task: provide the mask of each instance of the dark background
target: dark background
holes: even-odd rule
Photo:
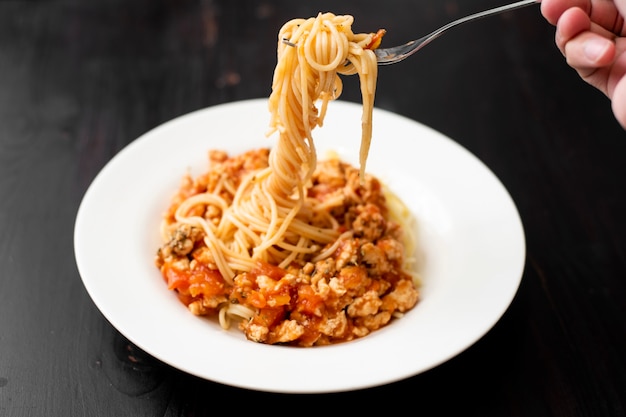
[[[358,412],[378,404],[385,413],[403,410],[422,415],[512,416],[626,416],[626,200],[626,134],[613,118],[608,99],[580,80],[554,46],[554,31],[535,6],[456,28],[402,64],[380,68],[376,106],[408,116],[447,135],[474,153],[500,178],[517,204],[527,235],[527,260],[521,288],[507,312],[487,335],[463,353],[435,369],[397,383],[361,391],[326,395],[298,396],[245,391],[189,376],[150,357],[119,334],[95,307],[83,286],[74,261],[73,226],[80,199],[97,172],[123,147],[154,126],[191,111],[220,103],[269,96],[274,65],[277,33],[281,25],[293,17],[310,17],[321,11],[355,15],[355,33],[387,28],[384,46],[403,43],[463,15],[503,4],[495,0],[336,1],[200,0],[0,1],[0,416],[200,416],[222,411],[238,413]],[[357,78],[346,78],[342,100],[360,102]]]

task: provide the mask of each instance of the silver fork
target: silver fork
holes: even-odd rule
[[[387,48],[380,48],[374,50],[379,65],[387,65],[399,62],[410,56],[425,46],[448,30],[464,23],[492,15],[525,7],[534,4],[538,4],[542,0],[523,0],[470,15],[451,22],[423,37],[398,46]]]

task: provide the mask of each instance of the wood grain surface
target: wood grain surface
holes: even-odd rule
[[[626,416],[626,134],[613,118],[608,99],[579,79],[554,46],[554,31],[535,6],[467,25],[449,33],[400,65],[380,68],[376,105],[419,121],[449,136],[480,158],[501,179],[519,209],[527,239],[527,262],[521,286],[509,310],[489,333],[462,354],[423,374],[378,388],[338,394],[299,396],[246,391],[199,379],[161,363],[129,342],[108,323],[89,298],[76,269],[73,244],[74,219],[84,192],[100,169],[120,150],[144,132],[182,114],[216,104],[270,95],[278,29],[287,20],[324,11],[355,15],[355,32],[386,28],[385,46],[416,38],[459,16],[502,4],[494,0],[388,1],[151,0],[33,1],[2,0],[0,6],[0,416],[209,416],[224,408],[245,413],[358,412],[377,404],[387,413],[407,409],[414,415],[513,416]],[[343,100],[360,102],[357,79],[346,79]]]

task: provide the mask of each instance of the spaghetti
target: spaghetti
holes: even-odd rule
[[[271,117],[269,135],[278,132],[278,142],[272,150],[260,149],[233,157],[218,151],[210,151],[211,170],[197,179],[186,178],[164,219],[162,230],[164,245],[158,250],[157,263],[170,288],[176,291],[193,313],[202,315],[217,311],[221,327],[228,328],[232,319],[241,321],[240,326],[250,340],[268,343],[290,343],[304,346],[346,340],[362,335],[388,322],[394,313],[406,311],[417,302],[418,296],[401,250],[399,227],[390,220],[379,180],[365,174],[365,166],[372,134],[372,115],[378,64],[373,51],[384,33],[354,34],[351,29],[353,17],[320,13],[316,18],[290,20],[279,31],[278,56],[269,103]],[[323,123],[328,103],[340,96],[342,89],[341,75],[359,74],[363,99],[362,132],[359,171],[338,161],[318,164],[312,130]],[[366,314],[353,301],[369,291],[375,299],[365,304],[378,307]],[[337,276],[315,275],[321,268]],[[375,260],[385,267],[379,268],[372,265]],[[357,258],[368,264],[359,266]],[[356,262],[357,270],[348,269]],[[333,307],[327,302],[334,297]]]

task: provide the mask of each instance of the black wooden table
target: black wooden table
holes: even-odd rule
[[[459,27],[400,65],[380,68],[376,106],[410,117],[443,133],[473,152],[501,179],[518,207],[526,232],[527,258],[520,288],[507,312],[483,338],[455,358],[425,373],[385,386],[357,391],[304,397],[243,390],[196,378],[153,359],[117,332],[98,311],[82,284],[74,259],[73,230],[77,210],[86,189],[102,167],[126,145],[151,128],[186,113],[220,103],[268,96],[275,62],[276,34],[282,24],[293,17],[310,17],[321,11],[355,15],[355,32],[387,28],[386,46],[412,39],[457,17],[501,4],[494,0],[455,1],[371,1],[155,0],[34,1],[0,0],[0,385],[0,416],[208,416],[219,410],[296,414],[302,410],[355,412],[377,403],[387,413],[405,409],[417,415],[526,416],[626,416],[626,134],[613,118],[607,98],[578,79],[553,44],[554,29],[541,16],[537,6]],[[360,102],[357,81],[347,81],[342,100]]]

